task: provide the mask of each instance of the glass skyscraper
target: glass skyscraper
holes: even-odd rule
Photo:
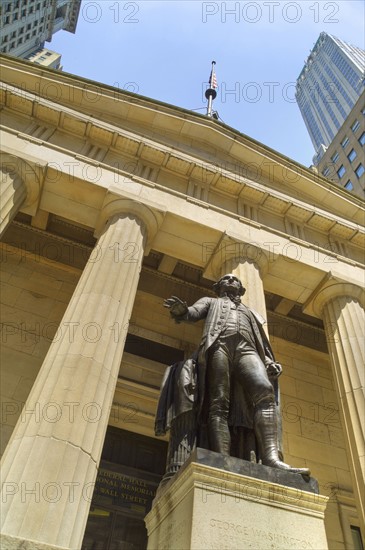
[[[358,100],[364,87],[365,51],[326,33],[322,32],[312,50],[297,80],[296,87],[296,99],[318,157],[322,154],[331,143]]]

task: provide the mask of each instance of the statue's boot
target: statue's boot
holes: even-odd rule
[[[226,419],[215,416],[215,417],[209,417],[208,428],[210,449],[221,454],[228,456],[230,455],[230,444],[231,446],[230,434],[228,424]]]
[[[254,419],[254,428],[261,459],[263,464],[272,467],[303,475],[310,475],[310,470],[307,468],[294,468],[280,460],[278,449],[278,445],[277,436],[278,436],[276,407],[275,402],[265,402],[260,404],[256,409]]]

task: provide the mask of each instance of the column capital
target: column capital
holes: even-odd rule
[[[23,158],[19,157],[7,150],[6,146],[3,146],[0,152],[0,166],[2,171],[7,173],[15,178],[19,178],[20,184],[25,186],[26,192],[26,197],[20,209],[25,210],[28,215],[35,215],[38,209],[40,194],[44,179],[47,164],[40,162],[34,158]]]
[[[321,319],[324,306],[333,299],[340,296],[344,297],[347,296],[358,300],[363,307],[365,306],[365,290],[355,281],[348,279],[346,281],[336,275],[330,271],[325,276],[304,305],[303,312],[307,314]]]
[[[142,201],[141,197],[124,192],[121,196],[120,189],[111,187],[106,194],[104,200],[96,226],[94,235],[99,238],[109,220],[113,217],[119,215],[130,215],[135,217],[142,221],[146,228],[147,234],[147,240],[145,248],[145,256],[149,253],[154,239],[163,222],[166,212],[166,207],[162,205],[148,201]]]
[[[222,276],[222,270],[228,261],[232,267],[236,262],[237,265],[247,263],[255,264],[260,274],[261,278],[267,273],[269,266],[268,258],[262,248],[256,243],[245,242],[236,235],[228,231],[222,234],[221,238],[214,249],[212,249],[211,254],[204,270],[204,277],[209,279],[216,280]]]

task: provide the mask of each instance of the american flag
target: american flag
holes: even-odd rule
[[[217,89],[218,86],[216,77],[214,69],[214,67],[213,65],[210,75],[209,80],[209,84],[212,89]]]

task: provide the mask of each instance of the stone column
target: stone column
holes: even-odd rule
[[[2,498],[3,508],[1,516],[4,548],[46,549],[80,549],[81,545],[114,394],[129,321],[136,293],[149,226],[156,222],[156,217],[150,209],[142,205],[129,209],[130,214],[114,214],[122,200],[116,202],[109,210],[110,217],[84,270],[52,344],[42,366],[4,456],[2,468],[3,494]]]
[[[252,244],[240,242],[226,233],[212,254],[206,270],[206,276],[217,280],[225,274],[232,273],[236,275],[241,281],[246,290],[245,294],[242,301],[251,309],[260,314],[265,321],[267,320],[266,306],[262,279],[268,269],[268,260],[263,250]]]
[[[41,183],[44,173],[44,166],[40,163],[36,163],[33,159],[33,166],[28,162],[4,151],[0,151],[0,158],[0,237],[19,210],[21,208],[27,207],[27,213],[34,215],[37,211],[40,194]]]
[[[337,280],[333,277],[329,277],[312,299],[307,309],[323,319],[330,356],[333,369],[334,380],[338,397],[345,438],[347,443],[349,463],[353,481],[353,488],[360,518],[364,526],[364,520],[365,442],[365,403],[364,392],[365,370],[365,331],[364,290],[358,286]]]
[[[0,194],[1,198],[0,213],[0,236],[1,236],[20,208],[26,197],[26,188],[22,180],[18,174],[9,171],[2,167],[1,166],[0,177]]]
[[[264,258],[258,260],[246,255],[237,257],[229,258],[224,263],[221,268],[221,276],[227,273],[232,273],[239,278],[246,289],[246,293],[242,300],[248,307],[258,313],[267,321],[266,307],[262,277],[265,267],[266,262]],[[258,256],[262,252],[257,250]]]

